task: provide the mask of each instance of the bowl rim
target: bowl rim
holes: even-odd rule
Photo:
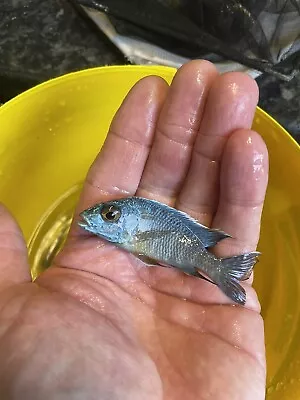
[[[176,68],[152,65],[151,66],[131,65],[119,65],[117,66],[102,66],[82,69],[82,70],[71,72],[49,79],[21,93],[0,106],[0,124],[2,114],[7,110],[14,107],[23,102],[32,95],[36,95],[41,91],[47,88],[50,88],[76,79],[79,77],[104,75],[107,73],[117,73],[140,72],[151,75],[162,74],[168,75],[171,79],[173,77],[177,70]],[[256,117],[266,120],[278,131],[278,135],[280,135],[287,145],[290,146],[290,150],[298,153],[300,150],[300,145],[283,126],[259,106],[256,106]],[[278,371],[271,381],[267,382],[266,393],[267,394],[268,388],[273,386],[273,381],[276,381]]]
[[[174,76],[177,70],[176,68],[160,65],[107,65],[103,66],[91,67],[66,73],[46,80],[19,94],[0,106],[0,117],[3,112],[8,109],[15,106],[22,101],[33,94],[43,90],[45,88],[49,88],[58,85],[62,82],[70,81],[83,76],[105,74],[109,72],[113,73],[144,72],[150,75],[157,75],[161,76],[162,72],[169,74],[170,77]],[[292,135],[277,121],[268,113],[260,107],[256,105],[256,110],[257,116],[268,120],[276,127],[295,150],[300,152],[300,145]]]

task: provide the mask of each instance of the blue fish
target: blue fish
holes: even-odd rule
[[[89,232],[102,238],[135,255],[150,264],[166,265],[177,268],[186,274],[203,278],[201,273],[206,275],[212,283],[216,284],[230,299],[239,304],[244,305],[246,301],[246,294],[244,288],[238,283],[249,277],[260,253],[252,252],[227,258],[218,258],[208,250],[222,240],[231,237],[226,233],[217,229],[211,229],[201,224],[187,214],[154,200],[137,197],[128,197],[97,204],[83,211],[80,215],[82,220],[78,222],[79,226]]]

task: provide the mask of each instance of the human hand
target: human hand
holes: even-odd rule
[[[65,247],[57,257],[53,265],[32,283],[30,278],[26,247],[18,227],[4,207],[0,211],[0,399],[81,399],[180,400],[185,399],[256,400],[265,399],[265,357],[264,332],[258,299],[251,285],[253,277],[243,284],[247,293],[246,307],[235,306],[214,284],[186,275],[174,269],[144,266],[138,259],[95,236],[91,237],[77,225],[79,213],[95,203],[132,195],[156,199],[185,211],[206,225],[224,230],[235,238],[222,241],[215,248],[216,254],[223,257],[255,250],[259,236],[261,215],[268,178],[268,159],[266,147],[259,135],[250,129],[258,97],[257,83],[245,75],[234,73],[219,76],[213,65],[204,61],[192,61],[179,70],[170,88],[158,77],[146,77],[132,89],[114,118],[106,142],[88,174]]]

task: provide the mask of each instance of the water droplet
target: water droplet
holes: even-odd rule
[[[53,128],[49,127],[48,129],[51,133],[53,129]]]
[[[282,382],[278,382],[276,385],[275,390],[280,390],[284,385],[284,383]]]
[[[275,388],[273,385],[267,388],[267,394],[270,394],[274,392]]]

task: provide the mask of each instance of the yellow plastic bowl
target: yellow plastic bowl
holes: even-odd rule
[[[171,82],[175,72],[173,68],[157,67],[122,66],[96,68],[71,74],[49,81],[22,94],[0,108],[0,200],[10,208],[21,226],[32,253],[37,253],[47,231],[47,225],[52,218],[62,221],[61,214],[73,208],[79,188],[91,164],[102,145],[113,116],[129,89],[141,78],[147,75],[156,74]],[[262,305],[262,311],[265,322],[268,372],[267,399],[289,400],[300,399],[300,325],[299,321],[300,301],[299,297],[300,257],[300,152],[297,144],[282,127],[258,107],[253,128],[262,135],[268,146],[270,157],[270,180],[263,217],[261,238],[259,248],[263,256],[256,270],[255,283]]]

